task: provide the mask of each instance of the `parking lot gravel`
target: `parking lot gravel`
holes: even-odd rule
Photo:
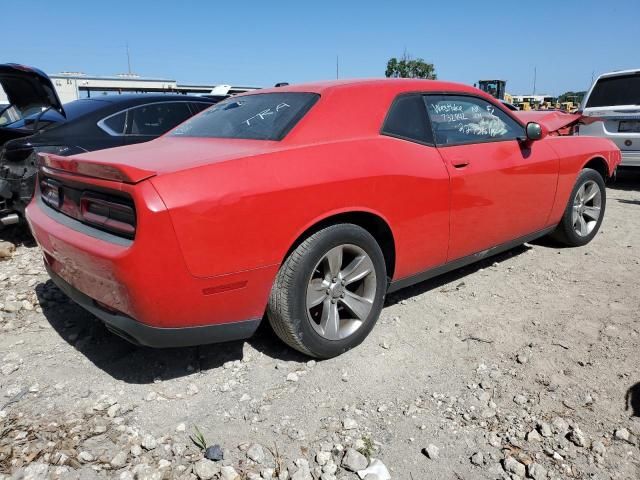
[[[568,250],[543,239],[389,296],[377,327],[361,346],[335,359],[315,362],[285,347],[265,325],[250,341],[160,351],[134,346],[112,334],[89,314],[71,302],[48,279],[38,250],[24,231],[0,230],[0,478],[241,479],[456,479],[640,479],[640,174],[626,171],[608,190],[607,210],[601,231],[588,246]]]

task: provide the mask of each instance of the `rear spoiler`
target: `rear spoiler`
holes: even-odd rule
[[[46,153],[39,153],[39,164],[40,166],[76,175],[130,184],[135,184],[157,175],[157,172],[128,165],[120,164],[99,162],[91,160],[84,160],[75,156],[67,157]]]

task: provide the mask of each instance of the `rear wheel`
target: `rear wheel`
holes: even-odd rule
[[[581,246],[590,242],[598,232],[603,219],[606,203],[606,190],[604,180],[598,172],[592,169],[586,168],[581,171],[573,189],[561,221],[552,235],[555,239],[568,246]]]
[[[320,358],[329,358],[340,354],[360,344],[375,325],[382,309],[387,283],[385,263],[381,249],[369,232],[353,224],[338,224],[323,229],[304,240],[287,258],[280,269],[271,293],[267,312],[270,323],[276,334],[288,345],[308,355]]]

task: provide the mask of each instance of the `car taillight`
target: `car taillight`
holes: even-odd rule
[[[63,202],[63,195],[60,183],[50,179],[43,179],[40,183],[41,196],[44,203],[57,210],[60,209]]]
[[[136,220],[135,211],[132,206],[117,202],[108,198],[98,197],[92,194],[84,193],[80,199],[80,212],[81,220],[86,223],[107,231],[129,238],[133,238],[136,231]]]

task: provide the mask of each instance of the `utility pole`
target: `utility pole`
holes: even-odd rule
[[[533,87],[533,94],[534,96],[536,92],[536,88],[537,72],[537,68],[538,67],[534,66],[534,70]]]
[[[131,67],[130,54],[128,42],[126,44],[126,50],[128,66],[128,72],[130,76],[132,73]]]

